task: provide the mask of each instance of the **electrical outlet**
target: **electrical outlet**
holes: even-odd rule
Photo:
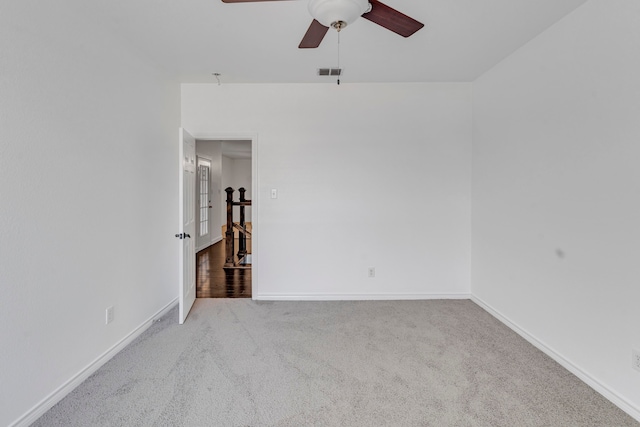
[[[108,324],[112,322],[114,317],[114,310],[113,306],[111,306],[107,308],[105,312],[105,324]]]
[[[640,350],[638,350],[634,349],[633,351],[632,349],[632,367],[637,370],[640,371]]]
[[[376,274],[375,267],[369,267],[368,270],[368,277],[370,278],[374,278]]]

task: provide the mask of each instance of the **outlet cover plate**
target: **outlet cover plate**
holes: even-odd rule
[[[105,324],[108,324],[112,322],[113,321],[114,313],[113,314],[114,309],[113,306],[111,306],[107,308],[105,312]]]

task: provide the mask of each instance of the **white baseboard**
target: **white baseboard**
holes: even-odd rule
[[[472,294],[471,300],[481,307],[501,322],[507,326],[519,335],[580,379],[618,407],[636,420],[640,422],[640,408],[636,407],[621,396],[614,392],[577,366],[552,348],[548,346],[524,329],[522,328],[481,299]]]
[[[219,237],[214,238],[209,242],[201,246],[195,248],[195,252],[198,252],[203,250],[223,240],[222,236],[217,236]]]
[[[256,300],[289,301],[323,301],[376,300],[422,300],[445,299],[470,299],[472,295],[465,293],[459,294],[296,294],[262,294],[254,295],[252,299]]]
[[[91,375],[111,359],[120,351],[150,327],[154,321],[162,317],[178,303],[178,298],[176,298],[161,309],[100,356],[41,401],[21,417],[12,423],[9,427],[27,427],[38,419],[47,411],[60,401]]]

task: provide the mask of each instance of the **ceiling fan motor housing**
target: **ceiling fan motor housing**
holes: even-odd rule
[[[334,23],[339,22],[350,24],[363,14],[369,11],[371,7],[368,0],[310,0],[308,7],[310,14],[323,25],[330,28]]]

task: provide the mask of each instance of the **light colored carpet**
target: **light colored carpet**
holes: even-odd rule
[[[198,299],[185,325],[178,325],[175,310],[152,327],[36,422],[35,426],[452,426],[638,426],[637,422],[470,301],[261,302],[243,299]]]

